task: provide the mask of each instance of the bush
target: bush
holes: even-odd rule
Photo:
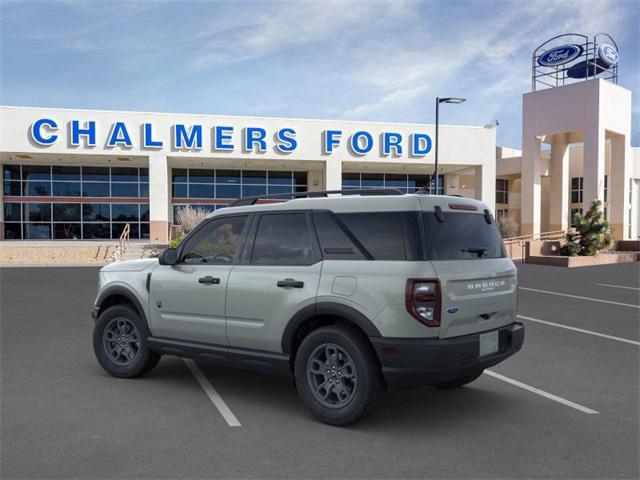
[[[568,256],[594,256],[600,251],[605,250],[611,246],[613,242],[613,238],[609,231],[609,224],[604,218],[600,201],[595,199],[586,214],[576,213],[573,219],[575,226],[575,232],[571,232],[566,235],[566,243],[560,248],[560,254]]]
[[[178,209],[176,213],[176,223],[182,227],[184,234],[188,234],[192,230],[200,223],[204,220],[208,213],[205,209],[198,207],[185,206]]]
[[[185,237],[185,235],[182,235],[174,239],[169,242],[169,248],[176,248]]]
[[[515,237],[519,234],[519,224],[512,218],[505,215],[498,218],[496,223],[503,239]]]

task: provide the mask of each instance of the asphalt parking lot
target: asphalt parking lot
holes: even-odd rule
[[[241,426],[230,427],[183,359],[165,356],[155,370],[140,380],[111,379],[96,363],[91,346],[92,321],[89,312],[98,285],[95,268],[0,268],[1,384],[1,478],[554,478],[639,478],[640,281],[638,263],[574,269],[520,264],[519,312],[527,328],[524,350],[465,388],[451,391],[428,389],[415,392],[389,393],[377,411],[365,421],[349,428],[328,427],[312,419],[299,401],[290,379],[221,367],[198,361],[197,367],[226,404]]]

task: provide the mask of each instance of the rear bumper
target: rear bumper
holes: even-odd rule
[[[369,337],[381,364],[383,376],[390,389],[412,389],[453,380],[476,370],[487,368],[501,362],[521,349],[524,339],[524,327],[522,323],[515,322],[509,325],[496,329],[499,333],[499,349],[495,354],[479,357],[479,336],[485,332],[451,338],[423,338],[413,339],[399,338]]]

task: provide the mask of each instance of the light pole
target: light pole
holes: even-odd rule
[[[462,103],[467,100],[465,98],[451,97],[443,97],[445,98],[436,97],[436,113],[435,136],[435,167],[433,176],[435,177],[435,193],[437,196],[438,192],[438,149],[439,143],[438,139],[439,133],[439,107],[440,103],[450,103],[457,104]]]

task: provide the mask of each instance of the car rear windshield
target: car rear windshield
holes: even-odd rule
[[[443,221],[438,220],[434,212],[423,212],[425,229],[427,257],[431,260],[455,260],[474,259],[501,258],[505,256],[502,240],[495,222],[487,223],[485,215],[477,213],[449,212],[442,212]]]

